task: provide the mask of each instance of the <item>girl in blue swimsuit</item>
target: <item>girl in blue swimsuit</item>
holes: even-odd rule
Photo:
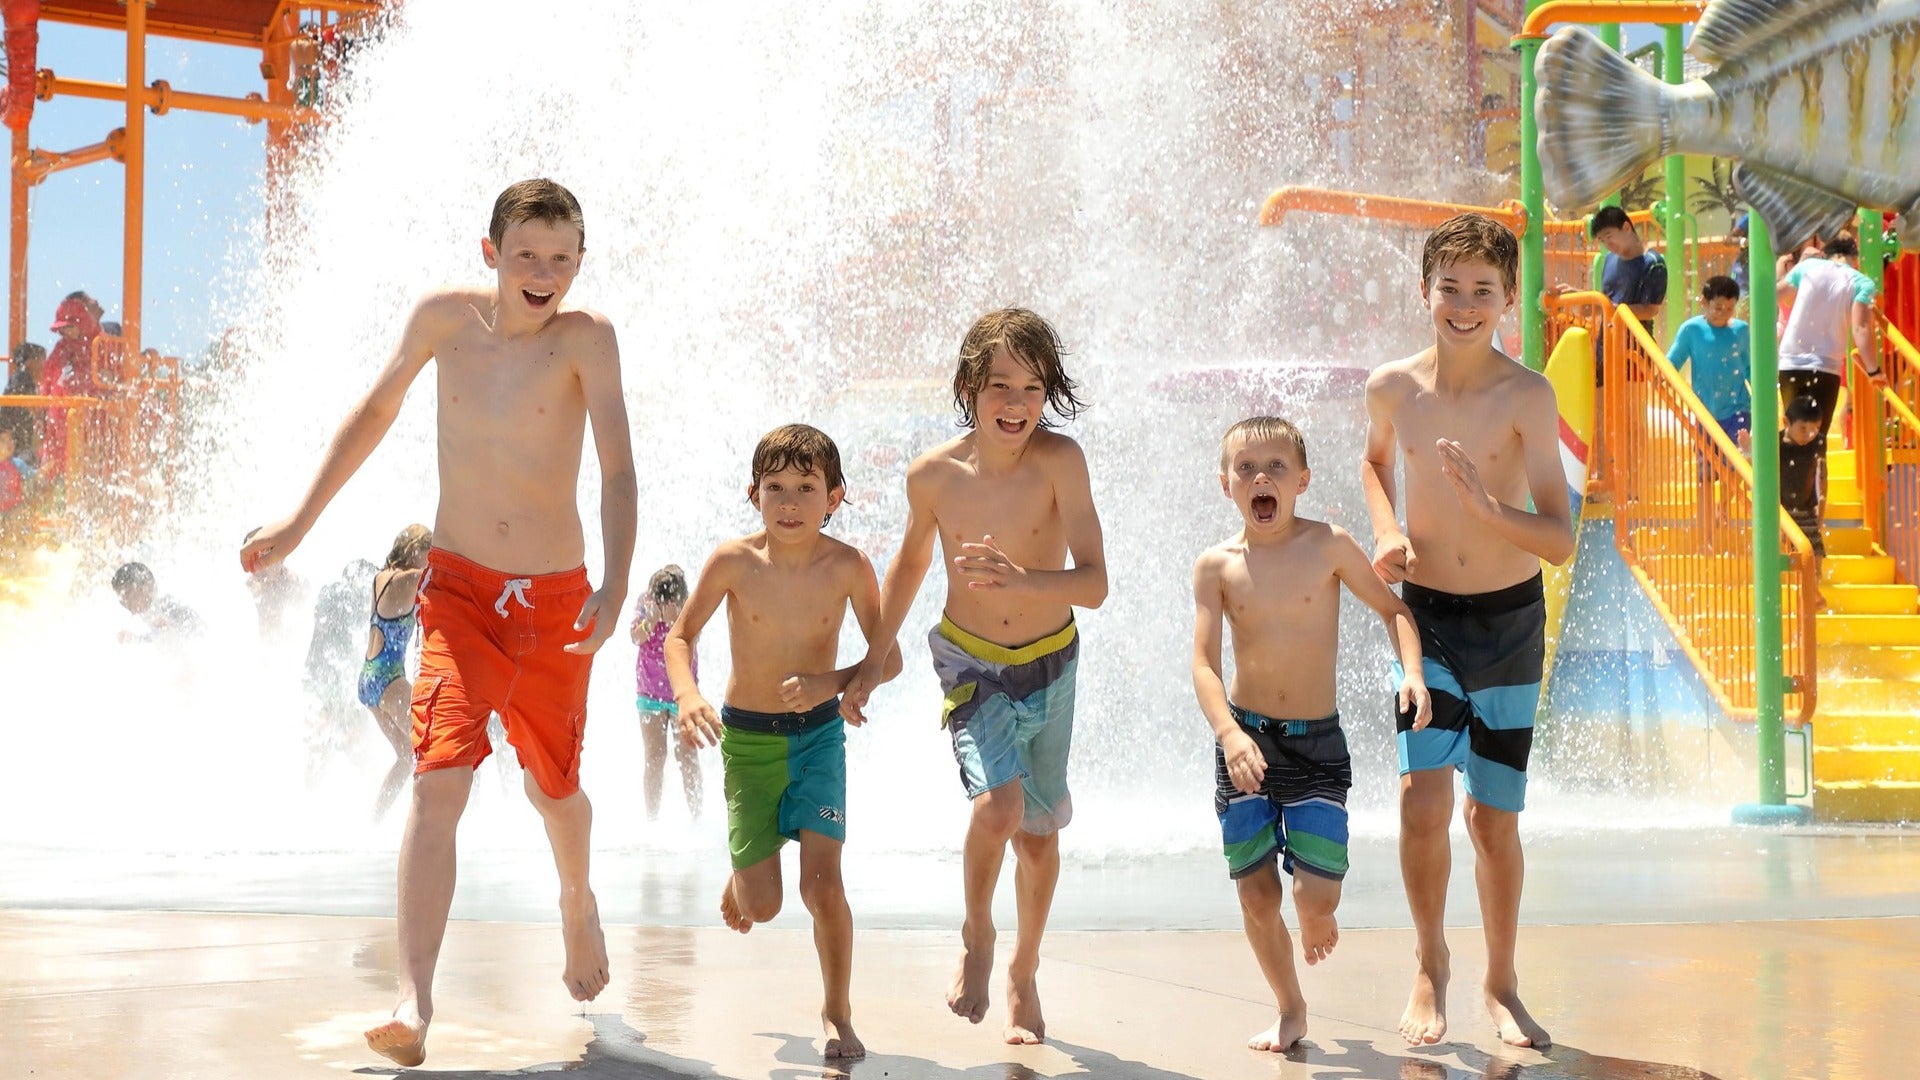
[[[359,701],[370,710],[396,753],[396,761],[383,782],[375,809],[376,818],[382,816],[402,787],[412,766],[412,738],[410,708],[410,683],[405,679],[406,659],[417,618],[416,596],[433,535],[425,525],[409,525],[396,537],[385,564],[373,579],[368,648],[359,679]]]

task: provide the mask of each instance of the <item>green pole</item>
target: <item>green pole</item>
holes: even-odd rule
[[[1785,806],[1782,613],[1781,578],[1785,568],[1779,540],[1779,408],[1776,329],[1777,303],[1774,255],[1767,225],[1756,210],[1749,215],[1751,310],[1751,342],[1753,514],[1754,595],[1756,627],[1756,733],[1759,786],[1758,807],[1737,809],[1734,820],[1778,822]]]
[[[1686,262],[1685,164],[1682,155],[1670,154],[1665,158],[1665,221],[1667,281],[1665,330],[1670,339],[1686,315],[1688,296]],[[1664,26],[1664,78],[1667,83],[1678,86],[1683,80],[1683,28],[1678,25]]]
[[[1860,270],[1873,280],[1877,292],[1884,288],[1884,271],[1887,240],[1883,228],[1883,215],[1878,209],[1862,208],[1859,212],[1858,238],[1860,253]]]
[[[1535,110],[1537,87],[1535,64],[1541,43],[1539,39],[1521,39],[1516,42],[1519,58],[1521,86],[1520,117],[1521,199],[1526,215],[1526,228],[1521,240],[1520,302],[1523,364],[1536,371],[1544,370],[1545,361],[1545,316],[1543,307],[1546,209],[1544,199]],[[1527,9],[1529,13],[1544,0],[1528,0]]]

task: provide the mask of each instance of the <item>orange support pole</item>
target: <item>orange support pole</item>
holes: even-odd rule
[[[1529,11],[1517,39],[1545,38],[1547,27],[1557,23],[1634,23],[1660,25],[1684,25],[1697,22],[1706,9],[1706,0],[1548,0]]]
[[[235,116],[255,122],[269,120],[282,122],[309,123],[318,120],[317,110],[300,108],[288,103],[266,101],[258,93],[238,98],[175,90],[164,79],[136,92],[155,115],[163,115],[175,108]],[[42,100],[50,100],[57,95],[99,100],[121,101],[130,96],[127,86],[97,81],[62,78],[49,69],[43,69],[38,73],[37,96]]]
[[[146,79],[145,54],[148,0],[129,0],[126,6],[126,59],[125,186],[122,324],[127,349],[136,355],[140,348],[142,327],[142,291],[144,208],[144,169],[146,102],[143,90]]]
[[[29,181],[26,170],[26,160],[30,152],[28,131],[23,127],[12,131],[10,214],[10,263],[9,352],[25,341],[27,330],[27,268],[29,217]]]

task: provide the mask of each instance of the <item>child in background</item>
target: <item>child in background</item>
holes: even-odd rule
[[[1787,405],[1785,428],[1780,432],[1779,471],[1781,505],[1805,534],[1812,548],[1817,581],[1825,555],[1821,525],[1824,515],[1825,469],[1825,441],[1819,438],[1823,414],[1818,400],[1810,395],[1800,395]],[[1825,610],[1824,597],[1816,594],[1814,604],[1816,610]]]
[[[1666,358],[1677,371],[1691,363],[1690,383],[1702,404],[1727,435],[1743,452],[1750,451],[1751,399],[1747,376],[1751,354],[1749,324],[1733,316],[1739,297],[1739,286],[1730,276],[1709,277],[1702,289],[1703,312],[1684,321],[1674,336]]]
[[[636,703],[641,725],[644,753],[643,788],[648,821],[657,819],[663,784],[667,745],[676,728],[678,709],[664,659],[664,643],[688,596],[689,588],[683,568],[671,563],[654,573],[636,605],[630,631],[631,639],[639,647],[636,664]],[[696,748],[677,738],[672,740],[690,816],[699,818],[703,785]],[[698,676],[697,656],[689,657],[696,680]]]

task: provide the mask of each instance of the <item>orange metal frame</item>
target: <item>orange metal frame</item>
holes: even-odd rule
[[[1873,312],[1881,341],[1879,362],[1887,380],[1884,386],[1873,385],[1858,354],[1851,359],[1852,441],[1862,501],[1862,517],[1875,543],[1894,558],[1899,577],[1909,584],[1920,582],[1920,420],[1912,403],[1920,400],[1920,352],[1878,308]]]

